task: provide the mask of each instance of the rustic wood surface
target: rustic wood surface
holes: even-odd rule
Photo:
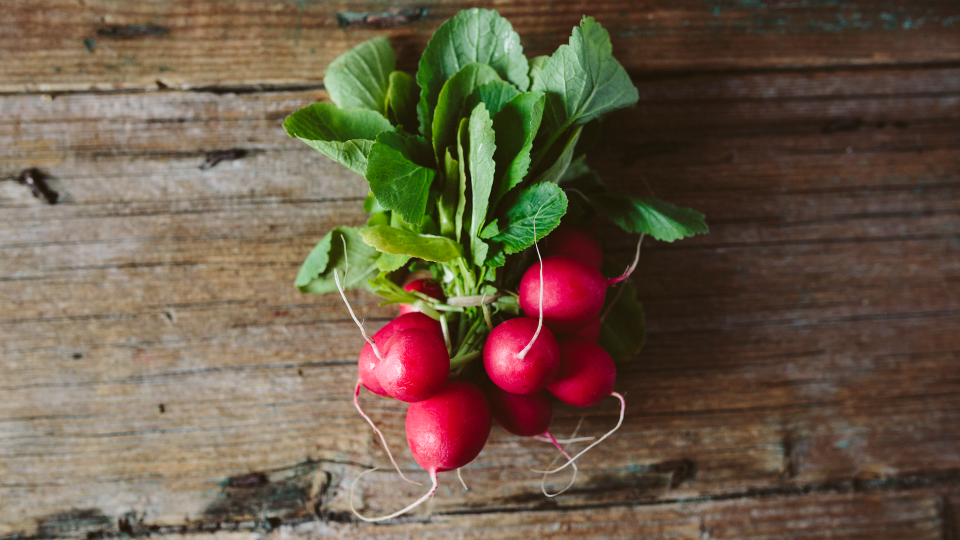
[[[294,109],[326,98],[322,68],[347,47],[380,33],[390,34],[405,69],[412,69],[430,33],[464,4],[421,3],[13,1],[3,5],[0,42],[0,251],[0,539],[128,536],[252,538],[894,538],[956,540],[960,537],[960,8],[956,2],[805,2],[753,1],[567,3],[503,2],[490,3],[513,21],[530,55],[550,52],[585,12],[610,27],[616,50],[640,89],[639,106],[609,119],[591,162],[618,191],[647,193],[706,212],[712,233],[673,244],[646,242],[637,283],[647,310],[649,341],[639,359],[620,367],[617,389],[627,394],[627,420],[616,436],[584,458],[575,488],[555,500],[542,497],[534,472],[555,457],[549,446],[495,429],[483,454],[463,471],[469,492],[447,473],[435,498],[408,517],[377,527],[357,522],[347,510],[348,488],[360,471],[389,462],[350,402],[360,338],[337,296],[301,296],[291,285],[303,256],[331,226],[363,222],[364,181],[283,133],[279,122]],[[368,515],[390,512],[423,492],[384,470],[364,477],[357,490],[358,506]],[[404,469],[423,479],[404,442],[402,405],[363,393],[364,405],[384,430]],[[558,407],[553,432],[600,434],[615,422],[613,402],[588,410]],[[354,292],[350,300],[373,327],[393,314],[371,295]],[[604,225],[599,232],[609,253],[628,260],[633,240]],[[50,206],[16,178],[33,168],[58,197]],[[202,168],[216,153],[233,158]]]

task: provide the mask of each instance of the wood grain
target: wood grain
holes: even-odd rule
[[[610,120],[592,160],[610,184],[622,191],[657,195],[708,213],[712,233],[673,245],[647,243],[637,280],[649,318],[650,343],[638,361],[621,367],[618,388],[628,394],[627,423],[614,439],[585,459],[575,489],[556,500],[543,499],[532,472],[555,456],[548,446],[495,430],[483,454],[464,471],[470,493],[445,474],[438,496],[404,523],[374,528],[355,525],[347,510],[347,488],[361,470],[387,461],[349,402],[359,338],[336,296],[300,296],[290,284],[306,251],[332,225],[361,223],[362,181],[283,134],[278,122],[295,108],[326,96],[319,90],[232,94],[193,92],[6,96],[0,99],[0,190],[0,354],[4,399],[0,410],[0,534],[43,537],[137,534],[249,536],[429,537],[456,534],[482,538],[596,536],[704,538],[809,538],[831,531],[838,538],[943,538],[955,524],[960,449],[960,379],[956,375],[960,297],[960,70],[948,68],[678,76],[641,78],[639,106]],[[380,471],[363,479],[357,498],[366,514],[386,513],[422,491]],[[364,394],[364,405],[384,429],[405,470],[418,470],[403,442],[402,406]],[[597,435],[613,424],[610,402],[588,412],[558,406],[555,432],[570,433],[584,412],[586,433]],[[26,167],[39,167],[63,198],[51,207],[11,180]],[[357,292],[349,298],[374,327],[392,312]],[[632,241],[605,225],[599,230],[609,252],[628,259]],[[209,151],[244,148],[246,157],[201,170]]]
[[[411,72],[433,31],[463,6],[434,0],[389,2],[322,2],[265,0],[223,3],[171,2],[142,2],[43,0],[11,0],[5,3],[0,48],[5,54],[0,70],[0,92],[221,87],[319,86],[324,68],[342,51],[376,35],[387,33],[401,58],[400,67]],[[619,0],[611,2],[483,2],[473,5],[498,9],[515,27],[529,56],[549,54],[565,41],[584,14],[594,16],[610,30],[617,55],[631,72],[662,71],[870,65],[957,63],[960,58],[960,6],[949,0],[904,1],[810,2],[723,0],[652,1],[641,3]]]

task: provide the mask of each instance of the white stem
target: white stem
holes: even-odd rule
[[[485,320],[486,325],[488,326],[488,330],[492,331],[493,327],[489,309],[486,303],[481,300],[481,309],[483,313]],[[485,294],[482,296],[485,298]]]
[[[355,484],[365,475],[371,472],[378,470],[378,468],[374,468],[365,471],[359,475],[350,486],[349,500],[348,504],[351,511],[358,518],[366,522],[378,522],[388,520],[406,513],[427,500],[435,493],[438,487],[437,471],[429,471],[432,482],[432,487],[424,496],[405,508],[389,515],[376,518],[368,518],[361,515],[356,511],[353,502]]]
[[[403,474],[391,453],[384,436],[374,423],[362,409],[359,403],[359,395],[362,382],[358,379],[355,389],[354,396],[354,403],[356,408],[361,415],[367,422],[379,437],[384,448],[391,462],[400,476],[406,481],[418,485],[423,485],[420,483],[409,479]]]
[[[616,392],[612,392],[610,395],[617,398],[621,403],[621,407],[619,420],[616,426],[571,459],[567,461],[564,465],[556,469],[549,471],[533,471],[535,472],[547,474],[553,474],[562,470],[571,465],[580,457],[585,453],[600,443],[619,429],[623,422],[625,410],[625,400],[622,395]]]
[[[449,332],[448,324],[445,315],[441,314],[439,318],[445,343],[447,349],[448,355],[452,354],[452,345]]]
[[[541,331],[543,323],[543,260],[538,245],[536,231],[536,220],[540,212],[546,203],[543,204],[537,212],[533,220],[534,245],[539,261],[539,294],[538,298],[539,304],[539,316],[538,325],[535,334],[525,348],[516,355],[521,361],[532,347],[539,335]]]

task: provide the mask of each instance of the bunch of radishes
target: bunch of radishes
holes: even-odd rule
[[[617,363],[635,359],[644,341],[644,315],[629,278],[639,259],[640,242],[632,265],[620,277],[603,277],[618,271],[589,232],[603,216],[628,233],[668,242],[708,231],[702,214],[655,198],[610,193],[584,157],[600,139],[604,116],[635,104],[640,96],[628,73],[613,55],[609,33],[592,17],[584,17],[553,55],[527,58],[512,25],[495,11],[475,8],[461,11],[439,27],[422,54],[415,76],[399,70],[387,36],[377,36],[340,55],[326,70],[323,83],[330,98],[295,111],[283,122],[286,132],[365,178],[370,190],[362,205],[368,216],[363,225],[334,227],[307,256],[294,283],[304,293],[322,294],[339,291],[365,339],[354,396],[356,407],[387,446],[381,433],[358,405],[360,388],[410,403],[406,419],[407,440],[415,460],[431,474],[433,489],[410,507],[380,519],[389,519],[428,499],[437,488],[437,473],[462,468],[482,451],[494,417],[508,432],[552,442],[568,460],[556,472],[570,465],[576,475],[575,459],[611,434],[612,430],[572,458],[547,431],[553,414],[550,395],[574,407],[592,406],[611,395],[620,399],[620,423],[626,404],[613,389]],[[401,315],[369,338],[343,292],[359,288],[379,295],[385,304],[401,304]]]
[[[451,373],[449,338],[440,322],[407,304],[400,304],[400,315],[366,340],[358,359],[359,375],[354,395],[357,409],[384,440],[381,433],[363,412],[357,400],[361,385],[376,394],[410,403],[406,418],[406,437],[414,460],[430,474],[433,485],[429,493],[411,506],[388,516],[373,519],[357,516],[369,521],[388,519],[405,512],[431,496],[438,487],[437,473],[462,468],[478,456],[489,436],[492,417],[509,432],[522,436],[540,436],[552,442],[569,460],[552,474],[575,462],[548,431],[552,418],[551,394],[564,403],[578,407],[593,406],[612,394],[621,401],[620,423],[583,453],[618,429],[623,418],[624,398],[613,390],[617,370],[611,357],[597,342],[607,287],[629,277],[637,262],[622,276],[607,280],[600,272],[602,253],[599,243],[589,234],[577,227],[562,227],[547,239],[547,257],[529,267],[521,279],[518,297],[524,316],[507,319],[492,327],[482,348],[483,369],[457,375]],[[432,279],[416,279],[403,286],[407,292],[419,292],[441,302],[447,300],[440,285]]]

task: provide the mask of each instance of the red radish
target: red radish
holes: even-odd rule
[[[414,458],[430,475],[432,486],[428,493],[409,506],[390,515],[377,518],[366,518],[358,514],[353,506],[353,483],[348,504],[352,512],[364,521],[373,522],[391,519],[412,509],[431,497],[438,488],[437,473],[461,468],[475,459],[485,445],[491,429],[491,414],[490,407],[483,393],[474,384],[458,378],[447,382],[441,391],[429,399],[411,404],[408,409],[405,422],[408,445]]]
[[[543,241],[544,247],[543,256],[564,256],[578,259],[599,270],[602,264],[603,254],[600,244],[592,235],[582,229],[572,226],[560,226],[548,235]]]
[[[615,365],[609,354],[599,345],[581,338],[574,338],[560,342],[561,365],[558,375],[548,387],[549,392],[565,403],[579,407],[596,405],[612,392],[616,377]]]
[[[380,353],[385,354],[385,346],[388,340],[398,331],[411,328],[418,328],[430,331],[443,338],[441,323],[422,313],[416,312],[401,315],[391,321],[372,336],[373,341],[379,345]],[[383,388],[375,376],[375,370],[379,361],[373,349],[369,343],[365,343],[360,353],[358,361],[359,376],[362,383],[367,389],[376,394],[389,397],[389,395]]]
[[[541,328],[538,335],[538,319],[520,317],[508,320],[495,327],[486,340],[483,351],[484,366],[492,381],[503,390],[515,394],[527,394],[541,390],[556,376],[560,363],[559,348],[556,340],[549,330]]]
[[[578,259],[559,256],[548,257],[530,267],[522,277],[519,289],[519,303],[525,314],[531,315],[539,310],[547,327],[556,333],[574,332],[586,326],[599,315],[603,306],[605,294],[608,287],[628,278],[636,267],[638,262],[643,235],[641,235],[634,261],[624,274],[616,278],[606,279],[597,269]],[[544,291],[541,307],[540,289]]]
[[[579,260],[566,257],[553,256],[531,266],[522,277],[519,289],[519,302],[524,313],[531,317],[538,313],[540,301],[540,271],[542,265],[544,295],[542,302],[544,324],[553,331],[559,333],[573,332],[585,326],[600,314],[608,282],[597,269]]]
[[[443,388],[450,371],[450,357],[443,339],[434,332],[420,328],[408,328],[396,332],[385,345],[386,352],[375,369],[375,375],[382,388],[392,397],[410,403],[422,401],[432,397]]]
[[[573,334],[573,337],[579,337],[590,341],[597,342],[600,335],[602,323],[599,318],[595,319],[584,327]]]
[[[418,279],[408,283],[402,288],[408,292],[418,292],[430,297],[443,301],[447,300],[442,289],[437,281],[428,279]],[[411,313],[421,311],[416,306],[408,304],[400,304],[399,310],[401,314]]]
[[[537,471],[552,474],[566,468],[582,455],[614,433],[622,424],[625,411],[625,401],[622,395],[612,391],[616,376],[615,367],[611,357],[601,346],[581,338],[574,338],[560,342],[561,360],[561,369],[556,379],[548,386],[548,390],[560,400],[573,406],[584,407],[598,404],[607,396],[617,397],[621,404],[619,421],[615,427],[579,453],[562,466],[551,471]]]
[[[487,384],[484,389],[494,418],[504,429],[513,434],[526,437],[545,434],[548,429],[552,419],[552,405],[549,393],[545,390],[523,395],[508,392],[494,384]]]
[[[521,436],[540,436],[547,442],[551,443],[558,449],[562,456],[569,460],[572,458],[548,430],[552,418],[552,405],[549,394],[546,390],[524,395],[512,394],[491,383],[484,385],[485,393],[490,403],[491,410],[496,421],[509,432]],[[575,481],[577,473],[577,466],[573,463],[574,473],[572,479],[564,489],[556,493],[548,494],[545,487],[546,474],[541,484],[541,488],[544,495],[551,498],[567,490]]]

